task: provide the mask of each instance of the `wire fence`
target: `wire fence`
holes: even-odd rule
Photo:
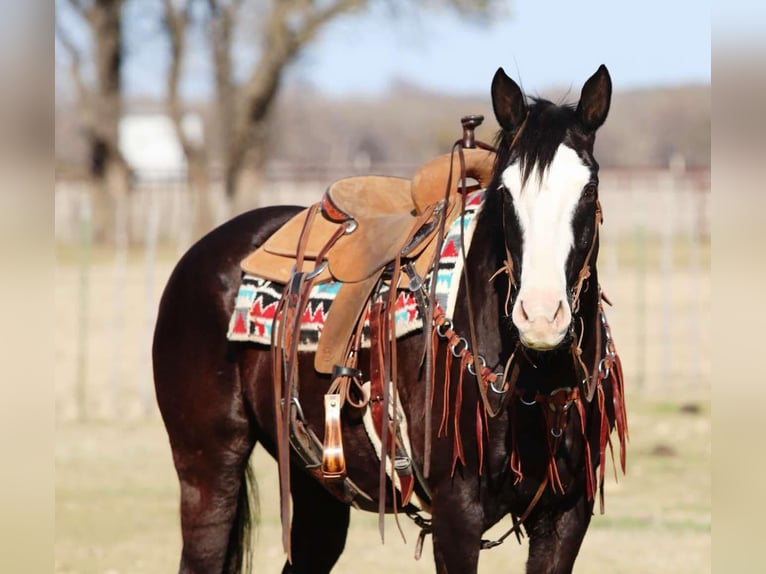
[[[58,181],[56,188],[56,235],[58,252],[55,297],[56,408],[58,420],[132,418],[156,415],[151,368],[151,340],[160,294],[176,261],[191,244],[191,204],[189,191],[183,179],[171,174],[155,174],[139,181],[130,197],[114,206],[114,240],[109,248],[93,242],[93,211],[89,186],[84,182]],[[647,395],[708,393],[711,384],[710,343],[710,170],[625,170],[601,170],[600,194],[605,216],[599,260],[600,282],[615,305],[607,313],[624,364],[628,388]],[[252,207],[274,204],[307,204],[318,199],[331,179],[284,178],[264,183]],[[212,186],[211,193],[215,221],[223,222],[229,215],[220,184]]]

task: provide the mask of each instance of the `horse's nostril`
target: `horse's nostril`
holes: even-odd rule
[[[558,307],[557,307],[552,320],[552,323],[556,323],[562,316],[564,311],[562,301],[559,301]]]
[[[524,310],[524,305],[523,301],[519,300],[519,306],[521,311],[522,317],[524,321],[529,321],[529,317],[525,309]]]

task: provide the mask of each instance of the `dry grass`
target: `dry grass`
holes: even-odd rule
[[[56,465],[56,573],[104,574],[173,572],[177,567],[180,545],[177,503],[178,490],[166,436],[158,418],[138,422],[61,424],[57,430]],[[575,570],[590,573],[701,573],[710,569],[710,437],[709,403],[702,401],[699,413],[683,413],[678,402],[645,402],[634,396],[628,401],[632,424],[628,476],[607,483],[606,514],[595,516]],[[354,511],[347,549],[336,568],[336,572],[431,572],[433,567],[428,543],[420,563],[412,560],[416,530],[406,519],[407,546],[398,538],[392,517],[387,520],[387,544],[380,545],[375,515]],[[256,546],[256,572],[279,572],[284,559],[280,549],[276,465],[260,448],[252,459],[259,485],[262,516]],[[503,546],[482,554],[480,571],[522,571],[526,552],[511,539]],[[507,526],[504,522],[494,534]]]

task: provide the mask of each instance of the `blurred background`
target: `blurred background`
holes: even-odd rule
[[[180,552],[176,483],[169,448],[154,401],[149,350],[159,297],[175,262],[195,240],[236,213],[268,204],[311,204],[338,177],[370,173],[411,176],[420,164],[446,151],[460,133],[459,116],[479,112],[487,117],[477,136],[491,142],[497,129],[488,93],[492,75],[500,65],[532,95],[576,103],[582,84],[602,62],[609,67],[615,90],[609,119],[599,133],[596,147],[605,217],[599,263],[602,286],[615,305],[608,315],[626,371],[632,437],[628,476],[607,485],[607,514],[595,518],[577,565],[586,572],[697,572],[709,570],[710,532],[710,129],[710,3],[650,1],[630,6],[592,0],[579,3],[473,0],[56,0],[55,33],[55,284],[54,296],[56,459],[56,572],[173,572]],[[385,547],[377,539],[374,516],[354,513],[347,553],[336,571],[375,570],[395,553],[393,571],[432,572],[430,557],[412,562],[412,537],[406,548],[395,538],[393,523]],[[264,501],[256,571],[280,571],[282,559],[276,514],[276,468],[258,451],[253,458]],[[523,563],[525,551],[508,545],[483,555],[481,569]]]

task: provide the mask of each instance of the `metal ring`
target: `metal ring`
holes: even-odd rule
[[[474,376],[476,376],[476,374],[474,366],[474,362],[473,361],[468,363],[467,369],[470,374]],[[487,364],[485,358],[481,355],[480,354],[476,357],[481,364],[482,368],[486,368]]]
[[[537,401],[533,399],[531,402],[528,402],[524,400],[523,395],[521,396],[519,396],[519,401],[523,404],[527,406],[532,406],[537,403]]]
[[[354,232],[358,227],[358,223],[355,219],[350,219],[346,221],[346,228],[344,232],[344,235],[348,235]]]
[[[464,344],[464,348],[462,352],[465,352],[468,348],[468,343],[466,339],[462,337],[459,337],[456,343],[452,345],[450,349],[453,357],[458,358],[461,356],[461,352],[456,352],[456,348],[462,343]]]
[[[305,278],[307,280],[311,280],[319,275],[328,267],[328,262],[325,258],[319,265],[315,267],[315,269],[308,273]]]
[[[305,422],[305,418],[302,409],[301,405],[297,397],[292,397],[289,402],[295,406],[296,411],[296,415],[301,422]],[[284,397],[281,401],[281,405],[284,406],[285,400]]]
[[[436,329],[437,335],[441,338],[447,338],[446,330],[452,330],[453,324],[450,319],[445,319],[441,325],[437,325]],[[445,332],[442,331],[442,327],[446,327]]]
[[[554,436],[556,438],[560,438],[561,437],[563,433],[563,429],[559,428],[560,429],[555,429],[551,428],[550,431],[553,437]],[[558,430],[558,434],[556,434],[555,430]]]
[[[492,391],[496,393],[501,395],[505,394],[508,390],[507,388],[503,390],[502,388],[499,390],[495,387],[494,382],[490,381],[489,385]],[[502,372],[499,373],[500,376],[498,378],[502,380],[501,378],[502,376]],[[494,374],[498,375],[498,373]]]
[[[605,360],[607,358],[602,358],[599,363],[598,367],[598,371],[602,373],[604,373],[602,380],[604,380],[608,378],[610,374],[610,368],[607,366],[604,370]]]

